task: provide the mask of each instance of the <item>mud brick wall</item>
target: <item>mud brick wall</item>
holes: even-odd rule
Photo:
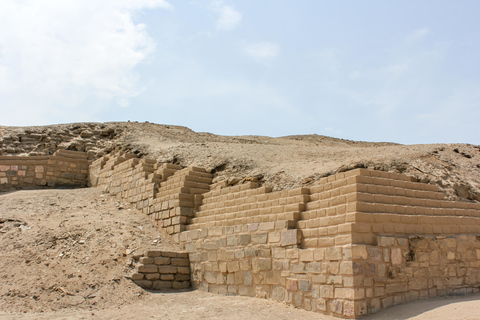
[[[138,257],[134,272],[131,274],[130,278],[138,285],[143,288],[156,290],[163,289],[186,289],[190,287],[190,272],[188,254],[181,252],[171,252],[155,250],[149,250],[143,255]]]
[[[150,217],[155,224],[163,228],[178,239],[178,234],[185,229],[189,218],[192,217],[201,200],[200,194],[207,192],[212,181],[212,175],[205,172],[205,169],[193,167],[183,168],[177,165],[157,162],[149,159],[139,159],[130,154],[116,152],[96,160],[90,167],[90,177],[93,186],[97,186],[125,201],[135,205],[137,209],[141,210]]]
[[[155,224],[166,229],[189,255],[192,286],[196,288],[221,294],[243,295],[274,299],[308,310],[350,318],[377,312],[392,305],[432,296],[478,292],[480,285],[480,252],[478,246],[480,231],[480,203],[447,201],[436,186],[416,182],[400,174],[357,169],[324,178],[315,187],[278,191],[250,182],[235,186],[227,186],[222,183],[212,184],[212,176],[200,168],[183,168],[169,164],[161,164],[151,160],[141,160],[126,154],[115,153],[98,160],[91,165],[91,173],[102,188],[134,204],[151,218]]]
[[[333,314],[346,317],[351,317],[367,313],[367,308],[356,302],[354,298],[357,291],[353,267],[353,255],[351,246],[304,249],[299,248],[300,234],[297,229],[289,229],[284,225],[265,222],[245,225],[217,227],[187,231],[180,234],[180,240],[189,254],[192,272],[192,285],[198,289],[220,294],[239,295],[272,299],[288,303],[306,310]]]
[[[358,288],[352,296],[358,305],[372,313],[391,306],[416,300],[439,296],[454,295],[462,295],[480,292],[480,238],[476,236],[461,235],[448,237],[442,236],[431,236],[393,237],[379,236],[377,240],[378,246],[362,245],[355,246],[354,269],[355,273],[354,277]]]
[[[88,163],[86,154],[82,152],[59,150],[52,156],[35,156],[31,157],[15,156],[4,156],[0,157],[0,185],[16,187],[32,187],[39,186],[60,187],[64,186],[71,187],[83,187],[87,186],[88,180]]]

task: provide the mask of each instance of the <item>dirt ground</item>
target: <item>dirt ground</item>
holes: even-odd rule
[[[0,193],[0,320],[25,319],[263,319],[337,319],[332,317],[293,308],[274,301],[244,297],[223,296],[197,291],[171,292],[148,292],[136,286],[126,277],[130,271],[129,263],[133,255],[148,248],[176,249],[175,244],[163,233],[154,228],[143,213],[120,203],[95,188],[67,190],[26,190]],[[374,315],[367,319],[480,319],[480,295],[463,297],[449,297],[417,302],[394,307]]]

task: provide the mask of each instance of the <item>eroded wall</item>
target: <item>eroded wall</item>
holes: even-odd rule
[[[36,187],[40,186],[57,187],[86,187],[88,183],[88,170],[89,166],[86,154],[82,152],[69,151],[65,150],[59,150],[51,156],[31,156],[26,157],[20,156],[0,156],[0,186],[21,187]]]

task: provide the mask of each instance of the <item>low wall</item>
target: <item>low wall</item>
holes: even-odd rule
[[[190,271],[188,254],[181,252],[171,252],[155,250],[149,250],[143,255],[138,257],[134,272],[130,277],[138,286],[148,289],[186,289],[190,287]]]
[[[82,152],[69,151],[65,150],[58,150],[53,156],[34,156],[30,157],[14,156],[0,156],[0,185],[14,187],[33,187],[37,186],[60,187],[64,186],[71,187],[86,187],[88,182],[88,163],[86,154]]]
[[[400,174],[357,169],[325,178],[315,187],[278,191],[250,182],[235,186],[227,186],[222,183],[212,184],[212,176],[200,168],[182,168],[149,160],[139,160],[130,155],[116,153],[93,162],[91,170],[97,185],[121,199],[128,201],[150,216],[154,223],[168,232],[189,255],[192,287],[221,294],[243,295],[273,299],[291,304],[297,307],[346,318],[353,318],[376,312],[395,304],[436,296],[478,292],[480,287],[480,203],[447,201],[436,186],[415,182]]]

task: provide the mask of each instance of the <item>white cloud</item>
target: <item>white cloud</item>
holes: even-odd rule
[[[229,5],[225,5],[222,0],[212,0],[210,3],[210,9],[218,15],[216,23],[217,29],[225,31],[232,30],[238,26],[242,19],[242,14],[233,7]]]
[[[429,29],[423,28],[424,29],[420,29],[416,30],[411,34],[407,36],[406,40],[408,44],[414,44],[418,42],[429,34]]]
[[[39,105],[51,105],[55,102],[65,104],[78,104],[91,96],[112,99],[123,106],[128,105],[128,99],[138,94],[139,90],[134,69],[150,55],[155,47],[155,43],[148,35],[143,24],[133,21],[132,12],[145,8],[156,8],[173,9],[171,5],[163,0],[68,0],[28,0],[24,1],[4,0],[0,3],[0,42],[0,94],[0,98],[16,104],[9,107],[21,108],[33,103]]]
[[[258,42],[256,43],[252,43],[244,45],[244,51],[250,56],[257,60],[264,60],[273,58],[277,57],[280,53],[280,48],[277,44],[270,42]]]

